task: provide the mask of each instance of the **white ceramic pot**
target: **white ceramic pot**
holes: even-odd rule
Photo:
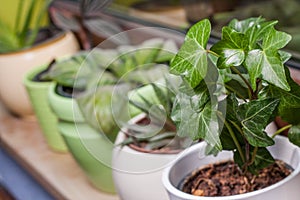
[[[204,151],[206,143],[198,143],[182,153],[178,159],[164,170],[162,180],[171,200],[299,200],[300,172],[300,148],[290,143],[287,138],[279,135],[276,139],[276,144],[269,148],[270,151],[274,158],[282,160],[293,167],[294,171],[287,177],[283,180],[273,185],[263,189],[245,194],[223,197],[200,197],[191,195],[183,192],[178,189],[177,188],[181,181],[189,174],[196,169],[204,165],[232,158],[232,153],[227,151],[219,153],[217,157],[211,156],[204,156]]]
[[[54,38],[49,39],[41,44],[25,50],[11,53],[4,54],[0,54],[0,98],[7,109],[11,112],[16,115],[24,118],[29,117],[33,115],[33,110],[31,106],[30,101],[28,97],[25,89],[22,82],[25,75],[28,71],[35,67],[37,67],[47,63],[51,61],[52,59],[73,54],[78,51],[79,47],[78,43],[74,35],[70,32],[66,32],[61,34]]]
[[[113,150],[112,166],[113,170],[113,177],[115,185],[116,190],[122,200],[168,200],[168,196],[166,191],[165,191],[161,181],[162,171],[170,162],[176,158],[178,154],[155,154],[140,152],[133,149],[127,146],[122,147],[117,145],[126,139],[124,133],[120,132],[119,133],[115,142],[115,147]],[[130,123],[134,123],[138,121],[144,117],[143,113],[132,119]]]

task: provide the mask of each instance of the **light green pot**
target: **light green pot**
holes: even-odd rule
[[[33,69],[26,74],[23,80],[23,83],[25,86],[31,103],[39,125],[42,131],[44,136],[47,143],[51,149],[60,152],[67,152],[67,147],[61,135],[58,131],[57,127],[57,123],[58,119],[52,111],[48,103],[48,90],[52,83],[50,82],[37,82],[32,80],[36,74],[44,70],[47,67],[45,66],[38,67]]]
[[[113,144],[104,136],[102,136],[89,126],[84,123],[77,123],[77,124],[66,122],[59,122],[59,130],[63,136],[68,147],[73,156],[81,168],[85,173],[94,186],[102,191],[110,193],[115,193],[114,184],[112,177],[111,161]]]
[[[92,128],[86,123],[76,102],[73,98],[64,97],[59,95],[55,92],[56,88],[56,84],[52,84],[50,87],[48,96],[50,105],[59,118],[58,129],[65,141],[68,147],[70,152],[80,167],[93,185],[101,191],[111,193],[115,193],[115,190],[112,175],[111,162],[113,145],[110,140],[103,136]]]

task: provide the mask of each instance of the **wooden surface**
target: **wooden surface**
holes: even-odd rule
[[[69,153],[56,153],[49,149],[36,122],[37,121],[26,121],[13,117],[6,112],[0,101],[0,143],[8,152],[15,159],[48,191],[57,199],[80,200],[86,199],[89,200],[119,200],[118,196],[100,192],[91,185],[81,170],[75,162]]]

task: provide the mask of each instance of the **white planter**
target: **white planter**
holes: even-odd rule
[[[113,171],[113,177],[115,185],[116,190],[122,200],[168,200],[168,196],[166,191],[164,189],[161,179],[163,169],[172,161],[176,158],[178,154],[157,154],[145,153],[134,150],[127,146],[122,147],[116,146],[113,151],[112,165]],[[125,135],[120,131],[114,144],[119,144],[125,139]],[[145,115],[139,115],[130,122],[134,123],[140,119]]]
[[[211,163],[232,158],[232,152],[221,152],[217,157],[211,156],[204,156],[204,150],[206,143],[200,143],[193,146],[181,154],[179,159],[177,160],[164,170],[162,180],[171,200],[299,200],[300,188],[300,148],[290,143],[287,138],[279,135],[276,139],[276,144],[269,148],[272,155],[276,158],[282,160],[294,168],[294,171],[285,179],[273,185],[263,189],[245,194],[223,197],[198,197],[183,192],[177,189],[177,187],[182,180],[190,173],[201,166]]]

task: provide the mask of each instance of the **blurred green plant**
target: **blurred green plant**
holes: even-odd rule
[[[36,8],[37,5],[35,0],[30,0],[28,9],[24,9],[25,0],[20,0],[18,4],[17,13],[16,19],[13,27],[0,20],[0,53],[5,53],[12,52],[31,47],[34,43],[36,39],[41,26],[44,13],[46,12],[51,0],[47,0],[43,1],[43,4],[41,8],[37,9]],[[34,13],[35,11],[38,12],[36,16]],[[25,21],[22,21],[22,17],[24,17]]]

